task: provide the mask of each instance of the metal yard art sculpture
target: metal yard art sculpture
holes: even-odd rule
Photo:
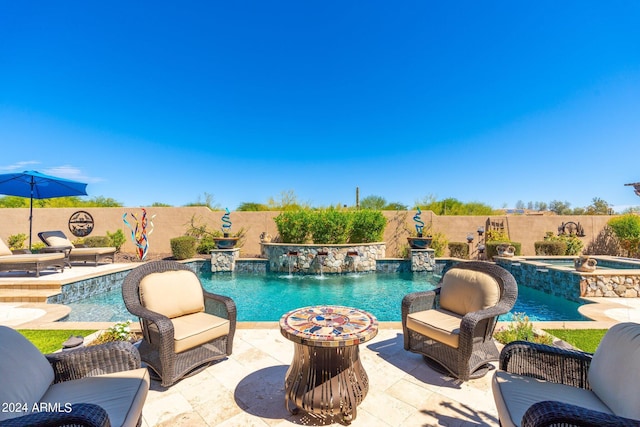
[[[228,208],[225,208],[225,213],[222,217],[221,219],[223,224],[222,225],[222,230],[224,234],[225,238],[229,236],[229,232],[231,228],[232,223],[230,219],[230,212]]]
[[[425,223],[421,220],[420,216],[422,212],[421,211],[419,207],[417,208],[417,212],[414,216],[413,219],[416,223],[415,227],[416,231],[418,237],[422,237],[424,227]]]
[[[148,236],[153,232],[154,226],[152,222],[156,215],[152,215],[150,219],[147,219],[147,214],[146,209],[142,208],[142,215],[139,220],[132,212],[130,215],[135,221],[135,228],[126,220],[127,213],[123,213],[123,222],[131,231],[131,237],[133,242],[136,246],[136,253],[139,260],[144,260],[148,252],[149,246]],[[146,230],[150,225],[150,230]]]

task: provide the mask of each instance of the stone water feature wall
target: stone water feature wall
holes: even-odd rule
[[[286,272],[312,274],[327,273],[376,272],[376,260],[385,257],[386,247],[384,242],[363,244],[325,245],[297,244],[263,243],[262,253],[269,263],[268,267],[270,272]]]
[[[235,271],[236,266],[236,262],[240,255],[240,249],[237,248],[233,249],[215,249],[211,250],[211,270],[213,273],[220,272],[231,272]]]
[[[411,268],[413,272],[433,272],[436,264],[435,259],[435,249],[411,249]]]
[[[496,257],[496,263],[511,272],[514,277],[519,284],[543,291],[549,294],[580,302],[580,297],[612,297],[635,298],[640,297],[640,270],[601,270],[591,273],[582,273],[566,267],[555,266],[541,262],[527,261],[517,258],[506,258]]]

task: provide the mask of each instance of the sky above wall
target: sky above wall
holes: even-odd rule
[[[264,202],[292,189],[300,201],[317,206],[354,204],[356,186],[361,196],[375,195],[411,206],[428,196],[483,202],[498,208],[515,206],[518,201],[569,201],[572,207],[588,206],[596,196],[619,208],[640,205],[640,200],[625,183],[640,182],[640,5],[637,1],[495,2],[356,1],[352,2],[248,1],[226,2],[3,2],[0,19],[0,173],[32,169],[86,182],[90,196],[112,197],[128,206],[143,206],[158,202],[179,206],[213,195],[214,203],[233,210],[242,202]]]

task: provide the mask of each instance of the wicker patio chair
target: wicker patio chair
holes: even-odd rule
[[[594,354],[521,341],[509,343],[503,349],[500,356],[500,370],[496,371],[493,378],[492,387],[501,426],[597,426],[640,426],[640,371],[637,366],[640,359],[640,324],[627,322],[615,325],[608,330]]]
[[[122,288],[123,299],[128,310],[140,319],[143,339],[139,348],[142,360],[160,377],[163,386],[168,387],[182,378],[196,373],[206,368],[211,361],[222,359],[232,353],[232,345],[236,327],[236,306],[231,298],[207,292],[203,288],[196,274],[186,265],[173,261],[153,261],[133,269],[125,278]]]
[[[486,374],[490,368],[487,362],[498,361],[499,352],[492,337],[498,316],[511,310],[517,298],[517,283],[508,271],[492,263],[474,261],[459,263],[446,272],[435,290],[412,293],[405,296],[402,302],[402,321],[405,350],[421,354],[429,365],[438,371],[445,372],[464,381],[480,377]]]
[[[140,357],[135,347],[129,342],[115,342],[44,355],[20,333],[6,326],[0,326],[0,375],[2,382],[0,389],[0,401],[3,405],[0,415],[0,427],[27,426],[140,426],[142,421],[142,410],[149,388],[150,382],[148,370],[141,368]]]

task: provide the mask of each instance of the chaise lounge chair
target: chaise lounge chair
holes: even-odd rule
[[[39,238],[52,250],[69,251],[68,263],[75,262],[82,262],[93,261],[95,265],[109,259],[114,262],[116,248],[112,247],[79,247],[74,245],[65,235],[62,231],[47,231],[38,233]]]
[[[138,351],[131,343],[121,341],[44,355],[20,333],[6,326],[0,326],[0,376],[2,383],[0,390],[0,401],[3,405],[0,415],[0,426],[65,426],[69,425],[84,426],[139,426],[142,421],[142,409],[148,393],[150,382],[148,371],[142,368]]]
[[[36,277],[39,277],[41,271],[46,268],[53,267],[62,271],[64,270],[65,262],[65,255],[62,253],[50,253],[34,254],[28,253],[14,254],[4,242],[0,238],[0,271],[18,271],[35,272]]]

